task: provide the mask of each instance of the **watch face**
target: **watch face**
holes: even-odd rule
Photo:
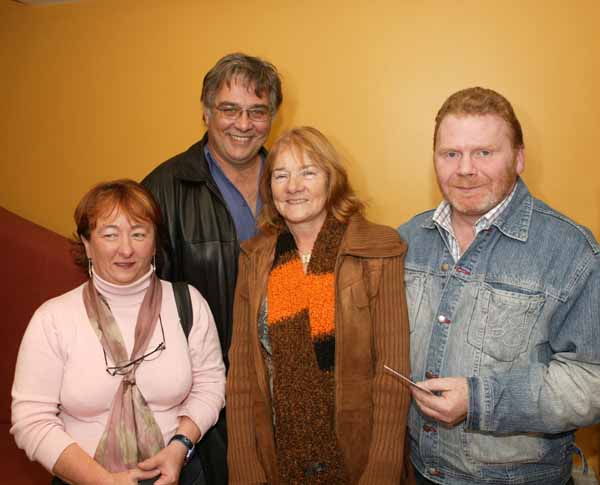
[[[185,459],[185,463],[187,464],[193,455],[195,447],[193,445],[192,448],[187,451]]]

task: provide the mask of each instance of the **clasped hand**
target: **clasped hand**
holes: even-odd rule
[[[138,467],[125,472],[113,474],[113,485],[137,485],[138,481],[149,479],[160,476],[154,485],[177,485],[179,477],[186,455],[186,451],[185,447],[176,442],[169,445],[150,458],[138,464]]]

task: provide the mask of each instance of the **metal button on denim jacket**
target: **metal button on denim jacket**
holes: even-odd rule
[[[464,422],[452,428],[446,427],[424,416],[412,404],[409,420],[411,456],[416,468],[431,480],[454,484],[469,483],[526,483],[563,484],[570,474],[574,429],[600,421],[600,248],[591,233],[532,197],[521,179],[509,206],[489,230],[482,231],[455,264],[440,230],[432,221],[433,210],[419,215],[398,229],[410,247],[404,264],[411,337],[411,364],[413,380],[424,380],[432,377],[465,376],[469,384],[469,413]]]

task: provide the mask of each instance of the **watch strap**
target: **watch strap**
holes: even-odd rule
[[[168,444],[172,443],[173,441],[177,441],[183,444],[187,449],[184,463],[187,463],[191,457],[193,453],[195,445],[189,438],[182,434],[176,434],[170,439]]]

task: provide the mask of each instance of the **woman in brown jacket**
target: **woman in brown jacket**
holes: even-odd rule
[[[396,377],[384,371],[384,364],[409,376],[409,333],[403,277],[404,244],[393,229],[368,222],[361,214],[363,206],[354,193],[335,149],[317,129],[306,127],[289,130],[276,141],[265,162],[260,187],[263,208],[259,222],[261,234],[242,245],[234,308],[234,323],[227,388],[228,456],[229,484],[351,484],[396,485],[402,481],[404,440],[410,392]]]

